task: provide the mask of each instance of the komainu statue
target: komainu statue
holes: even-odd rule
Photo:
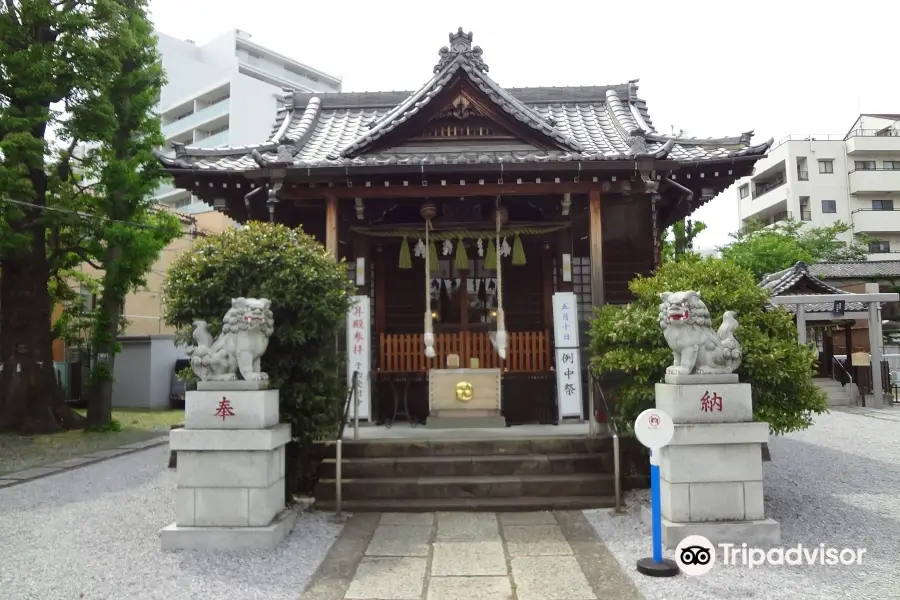
[[[673,353],[673,364],[667,368],[666,373],[673,375],[712,374],[731,374],[740,366],[742,358],[741,346],[733,334],[738,325],[734,311],[728,311],[724,313],[722,324],[717,333],[712,330],[709,310],[696,291],[671,292],[660,293],[659,322],[667,342]]]
[[[223,319],[222,331],[217,339],[213,340],[204,321],[195,321],[193,335],[196,345],[190,352],[190,364],[196,375],[203,381],[229,381],[236,380],[238,370],[244,380],[253,381],[268,380],[268,375],[260,370],[260,360],[268,345],[269,339],[274,330],[273,314],[270,309],[271,303],[269,299],[237,298],[232,300],[232,306]]]

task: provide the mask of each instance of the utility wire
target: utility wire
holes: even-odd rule
[[[44,210],[75,215],[82,218],[99,220],[104,222],[122,224],[142,229],[157,230],[163,229],[157,226],[129,221],[113,219],[97,215],[93,215],[85,212],[49,206],[44,206],[32,203],[5,198],[0,198],[0,202],[4,202],[17,205]]]

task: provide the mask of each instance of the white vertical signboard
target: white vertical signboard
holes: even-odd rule
[[[553,295],[552,301],[553,307],[554,335],[556,348],[579,348],[577,313],[577,299],[574,292],[558,292]]]
[[[582,385],[579,352],[578,348],[556,348],[556,371],[559,414],[560,418],[573,417],[582,418]]]
[[[358,408],[359,420],[368,420],[370,416],[371,395],[370,382],[371,359],[370,355],[371,345],[371,321],[370,300],[369,296],[352,296],[347,321],[347,383],[348,387],[352,385],[352,376],[355,371],[359,373],[357,381],[358,397],[358,402],[356,406],[351,405],[349,417],[353,418]]]
[[[557,386],[559,418],[575,417],[583,418],[582,391],[577,313],[577,298],[573,292],[559,292],[553,295],[553,312]]]

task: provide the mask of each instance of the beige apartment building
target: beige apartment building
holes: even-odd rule
[[[128,323],[122,336],[141,336],[173,334],[172,328],[166,327],[163,322],[163,300],[162,289],[168,269],[177,257],[191,248],[198,237],[219,233],[236,225],[230,218],[217,211],[189,214],[182,213],[164,205],[159,205],[160,209],[176,214],[182,223],[182,235],[171,243],[164,249],[146,277],[146,286],[129,294],[125,301],[124,316]],[[85,262],[81,267],[81,271],[97,276],[101,273]],[[96,298],[89,298],[90,303],[96,302]]]

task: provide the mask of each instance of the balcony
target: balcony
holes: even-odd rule
[[[163,126],[162,131],[165,137],[168,139],[193,129],[199,126],[204,125],[216,119],[227,118],[230,112],[230,99],[225,99]]]
[[[789,186],[784,185],[785,183],[784,179],[773,181],[754,184],[752,200],[749,204],[747,216],[759,216],[759,217],[786,209]]]
[[[787,182],[784,178],[768,182],[760,182],[755,185],[754,196],[754,200],[782,186]]]
[[[887,193],[900,191],[900,170],[871,169],[850,171],[849,176],[849,189],[851,194],[882,193]],[[900,142],[900,138],[897,138],[896,142]]]
[[[857,129],[850,132],[846,137],[846,146],[848,155],[860,153],[871,153],[900,152],[900,131],[888,129],[884,130]]]
[[[851,212],[851,219],[854,233],[867,233],[894,232],[900,231],[900,210],[887,210],[857,209]]]
[[[797,173],[797,177],[798,181],[809,181],[809,174],[808,170],[800,170],[798,169]]]
[[[229,130],[227,129],[201,139],[190,145],[191,147],[206,148],[215,148],[229,145]]]

